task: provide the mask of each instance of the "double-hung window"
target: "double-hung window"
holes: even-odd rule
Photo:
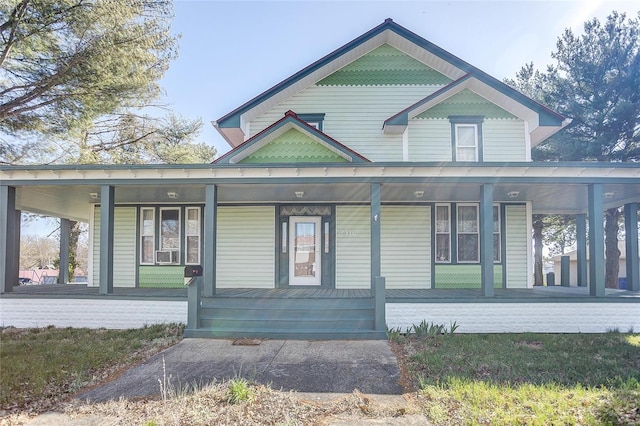
[[[478,209],[478,205],[471,205],[457,204],[457,258],[458,262],[462,263],[479,262],[479,230]]]
[[[450,206],[448,205],[435,205],[436,213],[436,261],[442,263],[447,263],[451,261],[451,227]]]
[[[140,264],[154,264],[155,240],[155,208],[141,208],[140,213]]]
[[[482,161],[482,127],[483,117],[469,116],[450,116],[452,144],[453,161],[477,162]]]
[[[185,264],[200,264],[200,241],[201,237],[200,212],[200,207],[187,207],[185,210],[186,221],[185,226],[185,241],[186,253]]]
[[[456,203],[452,204],[435,204],[435,263],[480,263],[480,246],[479,205],[475,203]],[[499,205],[494,205],[492,211],[493,231],[492,235],[493,245],[493,262],[501,262],[501,222]]]

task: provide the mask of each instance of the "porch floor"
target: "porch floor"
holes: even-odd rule
[[[580,301],[599,300],[627,302],[640,302],[640,292],[614,289],[605,289],[605,296],[601,298],[590,297],[588,287],[538,287],[527,289],[494,289],[494,297],[482,298],[480,289],[386,289],[386,302],[392,303],[441,302],[496,302],[529,300],[556,301],[565,301],[569,300]],[[113,294],[107,296],[99,294],[99,287],[89,287],[85,284],[55,284],[51,285],[36,285],[16,286],[11,293],[0,294],[4,298],[101,298],[105,297],[125,299],[166,300],[187,300],[187,288],[131,288],[115,287]],[[371,298],[371,291],[362,289],[295,288],[287,289],[261,289],[240,288],[236,289],[217,289],[216,298],[274,298],[285,299],[308,298]]]

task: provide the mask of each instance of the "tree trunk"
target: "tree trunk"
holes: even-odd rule
[[[533,224],[534,253],[535,264],[534,262],[534,286],[543,286],[543,256],[542,251],[543,245],[542,238],[543,222],[541,217],[538,214],[537,217]]]
[[[618,242],[619,222],[621,214],[620,210],[617,208],[613,208],[606,211],[605,220],[605,256],[606,260],[605,283],[605,288],[618,288],[619,260],[621,254],[618,248]]]

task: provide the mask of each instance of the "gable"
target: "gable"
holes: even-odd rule
[[[383,44],[375,49],[316,83],[320,86],[360,86],[391,85],[442,85],[450,83],[452,80],[434,69],[422,63],[410,56],[387,44]]]
[[[516,119],[517,117],[482,97],[467,89],[465,89],[460,92],[446,99],[423,112],[415,117],[419,119],[443,119],[453,115],[470,116],[483,116],[487,118]]]
[[[309,136],[296,129],[290,129],[283,134],[240,161],[239,164],[274,163],[306,163],[313,162],[318,163],[349,162],[337,153],[330,150]]]

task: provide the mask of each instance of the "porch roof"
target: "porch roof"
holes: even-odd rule
[[[115,186],[115,204],[165,204],[204,203],[205,185],[218,184],[218,203],[369,203],[370,183],[382,183],[382,203],[406,203],[471,201],[479,199],[480,185],[493,182],[495,202],[531,202],[535,213],[583,213],[588,209],[587,185],[596,183],[603,184],[604,208],[616,207],[632,202],[640,202],[640,167],[631,163],[406,163],[235,165],[226,164],[178,165],[0,166],[0,179],[4,185],[16,187],[16,209],[82,221],[88,221],[89,203],[99,203],[100,186]],[[297,198],[295,192],[304,191],[304,198]],[[416,198],[416,190],[425,192],[421,198]],[[168,192],[175,192],[178,198],[169,198]]]

